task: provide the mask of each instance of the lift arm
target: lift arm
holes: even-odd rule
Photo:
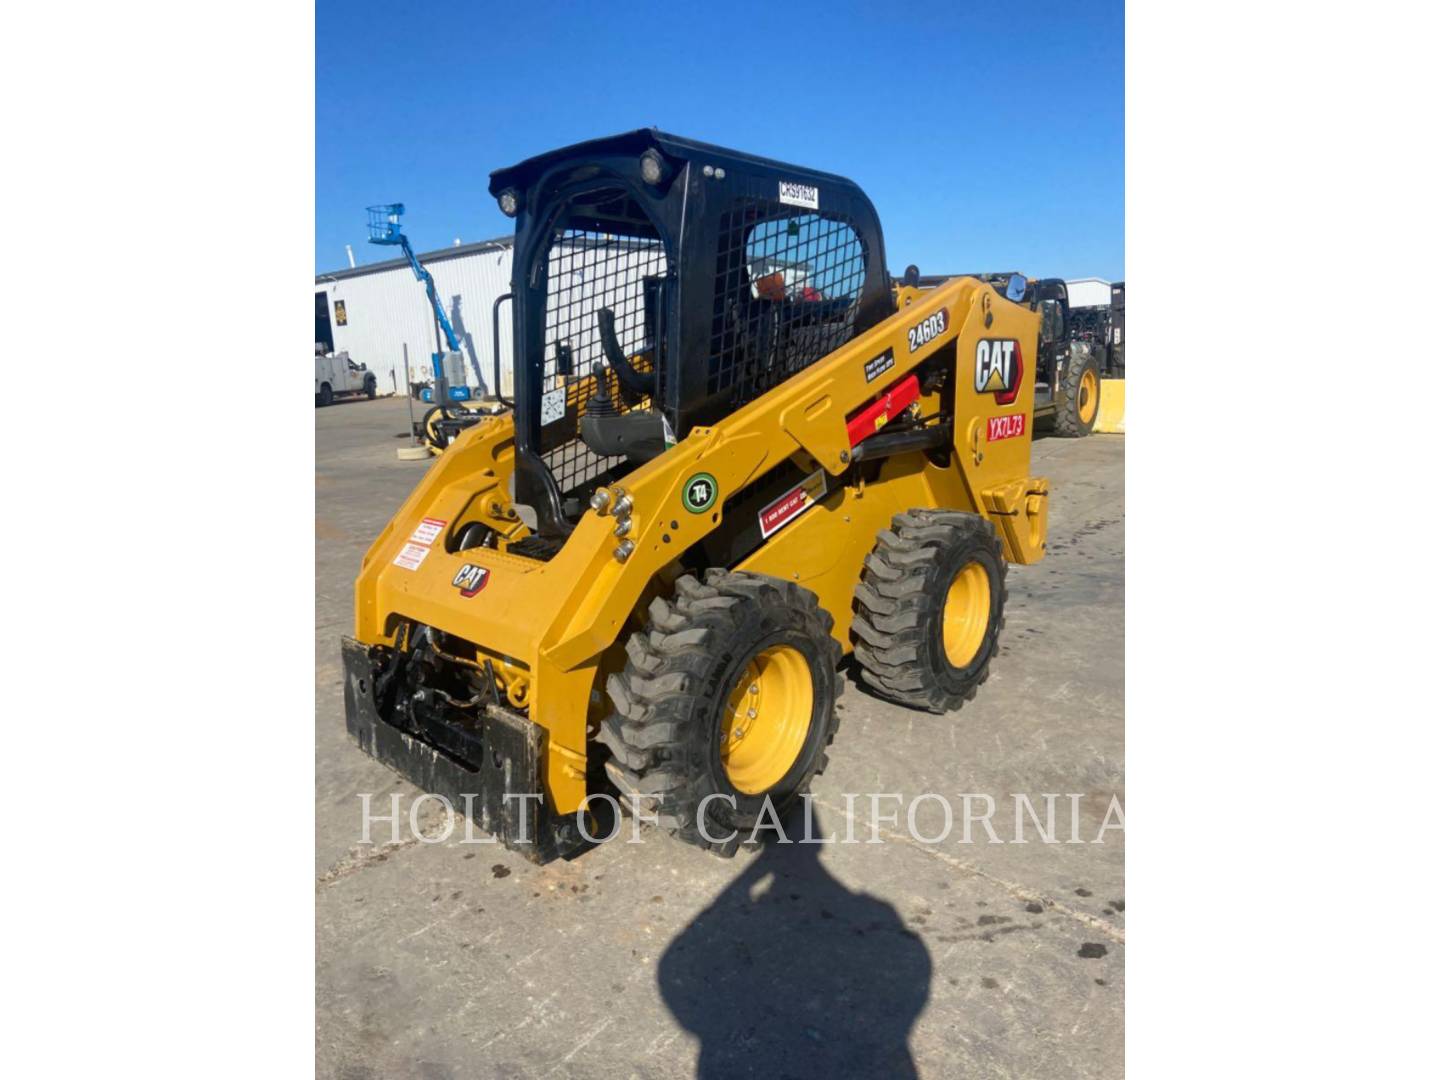
[[[455,352],[461,352],[461,346],[447,317],[437,294],[432,275],[418,262],[407,239],[402,233],[398,240],[416,278],[424,284],[436,318],[442,328],[449,350]]]
[[[449,351],[462,352],[461,347],[437,294],[432,275],[420,264],[400,226],[399,220],[404,211],[404,204],[381,204],[369,208],[370,243],[392,246],[399,244],[417,280],[423,282],[436,319],[443,331]],[[436,358],[436,375],[440,375]]]

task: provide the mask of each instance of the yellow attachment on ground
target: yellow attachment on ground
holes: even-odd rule
[[[959,571],[948,589],[943,614],[943,642],[948,661],[956,668],[964,668],[974,659],[984,640],[988,625],[991,600],[989,577],[983,565],[972,561]]]
[[[427,446],[432,455],[437,456],[444,452],[436,423],[443,415],[442,410],[433,406],[422,419]],[[496,415],[496,410],[500,408],[499,399],[492,397],[472,398],[456,402],[448,402],[445,407],[453,410],[462,411],[480,412],[486,415]]]
[[[1100,401],[1099,416],[1093,429],[1094,433],[1117,434],[1125,434],[1125,379],[1106,379],[1103,384],[1103,393]]]
[[[765,649],[750,661],[727,697],[720,730],[720,756],[730,782],[744,794],[760,794],[775,786],[789,772],[805,743],[813,715],[813,679],[806,659],[794,646],[778,645]]]

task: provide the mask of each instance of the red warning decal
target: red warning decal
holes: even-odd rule
[[[821,468],[762,509],[758,516],[762,537],[766,539],[816,504],[827,493],[825,472]]]

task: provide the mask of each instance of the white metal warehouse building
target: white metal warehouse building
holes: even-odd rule
[[[1096,306],[1108,307],[1111,303],[1111,282],[1106,280],[1094,277],[1066,280],[1070,308]]]
[[[318,275],[315,280],[317,342],[325,342],[376,372],[379,393],[406,393],[405,355],[407,347],[412,382],[430,381],[430,356],[436,349],[435,321],[423,286],[403,258]],[[457,246],[416,256],[434,278],[437,291],[465,354],[467,381],[473,390],[491,392],[494,376],[492,304],[510,288],[513,237]],[[501,393],[512,392],[510,304],[500,310]]]
[[[325,342],[376,373],[379,393],[407,393],[405,358],[407,348],[412,382],[429,382],[431,353],[437,348],[435,322],[423,287],[403,258],[318,275],[315,280],[317,342]],[[424,253],[417,257],[435,279],[436,288],[465,354],[467,383],[475,392],[494,393],[493,302],[510,290],[513,236]],[[1098,277],[1067,280],[1071,307],[1110,305],[1110,283]],[[507,396],[513,393],[511,306],[505,303],[500,310],[500,392]]]

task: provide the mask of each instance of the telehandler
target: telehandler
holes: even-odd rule
[[[536,862],[574,854],[595,837],[597,807],[614,806],[616,792],[677,838],[728,856],[769,805],[782,814],[824,767],[836,729],[841,657],[853,652],[864,681],[881,698],[940,714],[961,706],[985,680],[1003,621],[1007,563],[1033,564],[1045,554],[1047,480],[1029,475],[1036,359],[1044,345],[1034,286],[1019,275],[961,276],[927,290],[890,281],[875,207],[851,180],[645,129],[552,151],[491,174],[490,191],[516,226],[512,291],[499,301],[513,304],[515,395],[507,410],[464,426],[369,549],[356,584],[356,635],[343,641],[347,727],[365,750]]]

